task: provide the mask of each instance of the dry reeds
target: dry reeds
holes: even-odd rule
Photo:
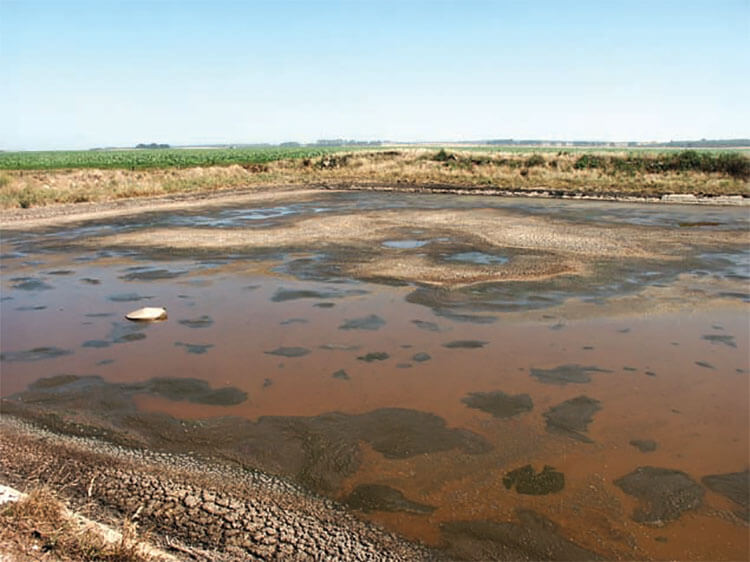
[[[0,553],[8,555],[11,559],[81,561],[133,562],[150,559],[140,554],[134,523],[125,523],[118,540],[108,540],[89,526],[83,525],[70,514],[59,499],[47,488],[41,487],[35,489],[17,502],[10,502],[0,506]]]

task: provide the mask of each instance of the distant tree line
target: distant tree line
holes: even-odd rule
[[[691,148],[718,148],[741,147],[746,147],[750,146],[750,139],[720,139],[714,140],[700,139],[702,140],[686,141],[670,141],[666,143],[656,143],[652,146],[676,147]]]
[[[315,142],[313,146],[324,146],[328,147],[339,146],[378,146],[382,145],[382,141],[362,141],[339,139],[320,139]]]
[[[484,141],[479,141],[484,144],[491,145],[514,146],[539,146],[548,145],[580,147],[623,146],[631,147],[682,148],[722,148],[745,147],[750,146],[750,139],[725,139],[709,140],[705,139],[695,140],[660,142],[643,142],[639,141],[617,142],[591,141],[569,141],[553,140],[523,139],[519,140],[507,138],[508,139],[496,139]]]
[[[148,144],[142,143],[138,143],[135,148],[138,149],[169,149],[171,145],[167,144],[150,143]]]

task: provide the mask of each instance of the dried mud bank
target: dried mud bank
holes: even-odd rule
[[[24,209],[0,209],[0,227],[13,228],[34,228],[93,220],[112,219],[123,216],[154,212],[165,212],[190,209],[197,207],[211,207],[238,204],[245,202],[264,203],[291,197],[301,200],[321,192],[316,186],[281,186],[250,188],[246,187],[217,191],[176,194],[145,197],[147,196],[132,197],[113,201],[55,204]]]
[[[690,193],[679,193],[657,194],[625,192],[615,190],[591,193],[582,190],[568,189],[550,189],[542,186],[521,189],[485,188],[468,185],[430,184],[409,183],[386,185],[381,183],[354,182],[350,183],[340,183],[322,184],[323,189],[338,190],[371,191],[406,193],[426,193],[483,196],[542,198],[549,199],[582,200],[639,203],[682,204],[734,206],[750,206],[750,196],[740,195],[698,195]]]
[[[246,471],[218,463],[207,463],[184,455],[151,453],[142,450],[121,448],[98,440],[62,436],[45,431],[5,415],[0,420],[0,479],[18,488],[39,484],[63,491],[73,506],[93,512],[99,519],[124,518],[136,520],[141,528],[155,534],[156,538],[185,558],[221,560],[277,559],[415,560],[432,560],[442,558],[438,553],[405,541],[356,519],[332,502],[312,495],[280,479],[255,471]]]
[[[240,186],[215,190],[152,196],[136,196],[110,201],[53,204],[28,208],[0,209],[0,225],[12,227],[33,227],[95,219],[112,218],[124,215],[148,212],[178,210],[201,206],[221,206],[246,201],[271,201],[292,196],[302,198],[311,196],[322,191],[356,191],[394,193],[448,194],[457,195],[602,201],[637,203],[710,205],[721,206],[750,206],[750,195],[698,195],[687,193],[679,193],[659,195],[635,194],[624,192],[587,193],[583,191],[547,189],[543,187],[519,189],[484,188],[467,185],[420,183],[324,182],[288,183],[276,185]]]
[[[261,230],[255,227],[213,228],[186,226],[158,227],[83,238],[77,242],[84,249],[104,248],[115,250],[132,249],[174,255],[185,253],[305,251],[312,247],[325,256],[326,265],[307,263],[311,267],[326,268],[359,280],[418,284],[440,287],[457,287],[485,283],[542,280],[567,276],[591,277],[595,269],[594,264],[626,260],[681,262],[687,247],[723,243],[728,245],[747,244],[747,233],[702,231],[626,225],[610,226],[551,220],[546,217],[523,215],[500,209],[388,209],[371,211],[361,210],[288,218]],[[482,258],[460,261],[462,248]]]

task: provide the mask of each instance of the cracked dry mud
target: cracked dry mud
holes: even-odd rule
[[[204,463],[188,457],[125,450],[100,442],[62,437],[37,430],[3,416],[0,421],[0,476],[17,485],[35,482],[66,489],[73,504],[94,503],[101,516],[116,514],[132,517],[136,513],[141,526],[208,550],[207,559],[218,560],[316,559],[377,560],[423,560],[439,558],[436,553],[407,542],[356,519],[330,501],[312,495],[281,480],[258,472]]]

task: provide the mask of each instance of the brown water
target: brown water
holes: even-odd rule
[[[214,388],[233,387],[248,394],[246,400],[228,405],[197,403],[156,392],[136,392],[132,399],[140,412],[162,412],[183,420],[236,416],[254,421],[264,416],[313,417],[332,412],[356,415],[391,407],[430,413],[483,441],[482,450],[434,444],[396,455],[378,450],[378,435],[359,439],[355,469],[341,472],[331,496],[344,500],[360,485],[379,484],[400,491],[408,502],[385,505],[380,497],[363,515],[407,537],[445,546],[444,524],[453,521],[519,522],[517,509],[530,509],[558,524],[557,534],[606,558],[736,560],[748,558],[748,529],[739,504],[699,484],[704,476],[746,471],[749,457],[749,391],[748,254],[745,247],[688,247],[679,264],[619,263],[588,279],[521,283],[439,291],[410,284],[395,286],[339,277],[323,266],[331,256],[319,248],[269,249],[231,255],[174,255],[165,250],[86,250],[76,241],[100,234],[166,225],[265,229],[301,217],[388,207],[418,208],[491,207],[568,222],[657,226],[678,229],[680,224],[700,224],[702,229],[747,231],[748,217],[744,210],[422,197],[325,194],[314,200],[266,208],[234,208],[170,215],[150,215],[134,220],[33,233],[5,231],[2,240],[1,396],[14,397],[40,378],[63,374],[98,375],[107,382],[140,383],[156,377],[201,379]],[[683,472],[698,485],[703,497],[661,523],[637,521],[638,500],[614,482],[644,465]],[[506,473],[529,464],[538,472],[547,464],[565,476],[563,490],[541,495],[523,494],[502,484]],[[549,430],[545,413],[581,395],[597,402],[588,422],[567,431]],[[501,418],[466,404],[471,394],[499,392],[509,396],[527,395],[532,407]],[[146,325],[129,323],[122,315],[140,306],[167,306],[169,320]],[[505,258],[460,248],[457,259],[504,267]],[[383,251],[422,252],[425,246],[403,239],[383,245]],[[398,443],[399,424],[385,424],[379,429]],[[654,441],[655,449],[644,453],[630,441]],[[274,460],[278,473],[286,474],[283,462]],[[382,359],[364,358],[380,351]]]

